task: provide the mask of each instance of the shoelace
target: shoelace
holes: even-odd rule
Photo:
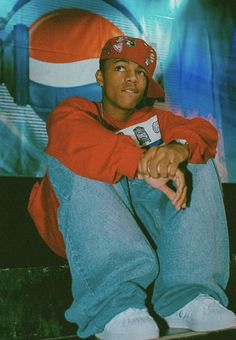
[[[211,308],[215,309],[214,307],[216,307],[216,309],[222,308],[224,307],[218,302],[220,301],[216,300],[212,297],[205,295],[202,294],[198,297],[200,298],[195,301],[201,301],[203,306],[205,306],[209,309]]]
[[[194,301],[187,306],[182,309],[179,313],[179,315],[182,319],[183,318],[190,316],[193,309],[193,305],[196,304],[200,305],[199,306],[198,308],[202,310],[202,309],[216,311],[220,311],[218,310],[224,307],[218,301],[211,297],[203,294],[200,294]]]
[[[121,316],[121,315],[117,315],[112,321],[112,322],[108,324],[108,329],[112,327],[113,323],[119,318],[121,317],[121,319],[123,324],[127,324],[134,321],[134,317],[136,320],[136,322],[138,322],[144,318],[148,317],[146,309],[140,309],[130,308],[122,313],[122,314],[122,318]],[[137,316],[137,312],[138,310],[138,314]]]

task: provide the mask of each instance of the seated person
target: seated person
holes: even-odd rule
[[[96,103],[77,97],[66,99],[50,114],[47,122],[48,144],[45,150],[48,160],[47,172],[42,182],[35,185],[30,198],[29,211],[42,237],[55,252],[67,258],[71,272],[73,302],[65,314],[66,319],[78,325],[78,336],[85,338],[95,334],[97,338],[106,340],[159,339],[159,329],[146,304],[148,287],[153,283],[152,304],[153,311],[166,321],[169,327],[189,329],[195,331],[211,331],[236,327],[236,315],[226,308],[228,301],[225,291],[229,276],[229,249],[227,227],[220,183],[213,159],[216,153],[217,131],[208,121],[201,118],[187,119],[153,107],[137,108],[143,98],[163,96],[163,91],[152,77],[156,66],[156,51],[141,39],[124,36],[109,39],[100,53],[100,68],[96,73],[97,82],[102,88],[102,102]]]

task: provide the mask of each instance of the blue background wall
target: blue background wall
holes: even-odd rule
[[[1,0],[0,15],[0,134],[1,138],[0,149],[0,176],[42,176],[45,170],[43,149],[47,142],[45,120],[53,105],[68,95],[81,95],[99,101],[100,93],[96,86],[95,81],[73,87],[63,88],[58,82],[58,86],[50,86],[32,81],[32,59],[30,55],[30,30],[36,21],[49,13],[62,9],[75,9],[95,14],[109,26],[109,22],[125,34],[144,38],[157,50],[159,57],[159,65],[155,75],[164,86],[166,94],[165,102],[154,104],[169,109],[187,117],[201,116],[211,121],[218,129],[220,137],[216,161],[223,182],[236,182],[236,98],[236,8],[235,1],[191,0],[139,0],[137,5],[137,0],[101,1],[60,0],[56,1],[44,0]],[[105,36],[106,26],[93,33],[94,42]],[[98,56],[93,55],[87,62],[91,62],[91,73]],[[83,40],[91,36],[91,26],[88,22],[87,33],[83,35]],[[45,44],[46,48],[51,48]]]

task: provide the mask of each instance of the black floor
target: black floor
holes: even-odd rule
[[[55,339],[76,339],[76,327],[66,322],[64,318],[64,311],[70,304],[72,299],[70,293],[70,275],[68,266],[66,262],[52,253],[40,239],[26,209],[30,191],[35,179],[29,178],[0,178],[0,214],[1,218],[0,231],[0,340],[23,339]],[[230,247],[232,260],[230,280],[227,289],[231,309],[236,312],[236,213],[235,209],[236,203],[236,184],[223,184],[225,204],[229,225]],[[208,334],[198,334],[184,330],[168,330],[166,326],[162,320],[158,320],[162,339],[185,339],[189,337],[196,339],[209,339],[236,340],[236,330],[229,330],[222,332],[215,332]]]
[[[64,318],[64,311],[70,304],[72,300],[70,293],[70,275],[68,265],[61,265],[60,266],[21,268],[9,268],[0,270],[0,304],[1,308],[0,325],[0,339],[50,339],[71,337],[75,338],[76,330],[75,326],[66,322]],[[229,284],[227,290],[230,302],[230,308],[236,312],[236,261],[231,262],[231,274]],[[178,336],[179,330],[168,330],[163,320],[157,319],[161,332],[161,336],[165,339]],[[182,330],[178,339],[189,337],[207,337],[212,338],[213,334],[195,334],[192,332]],[[229,339],[236,340],[236,331],[215,332],[214,337],[225,339],[227,335]],[[234,334],[235,338],[230,336]]]

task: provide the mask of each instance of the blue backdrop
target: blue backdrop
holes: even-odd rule
[[[109,37],[121,33],[146,39],[158,52],[158,66],[155,76],[163,85],[166,93],[165,101],[154,104],[188,117],[201,116],[211,121],[219,130],[219,142],[216,160],[222,182],[236,182],[236,95],[236,8],[235,1],[217,2],[213,0],[138,0],[138,7],[136,0],[103,1],[63,0],[1,0],[0,17],[0,176],[44,176],[45,164],[43,150],[47,142],[47,136],[45,128],[45,121],[51,109],[67,96],[78,95],[99,101],[101,93],[95,82],[94,73],[98,65],[98,53],[104,41]]]

